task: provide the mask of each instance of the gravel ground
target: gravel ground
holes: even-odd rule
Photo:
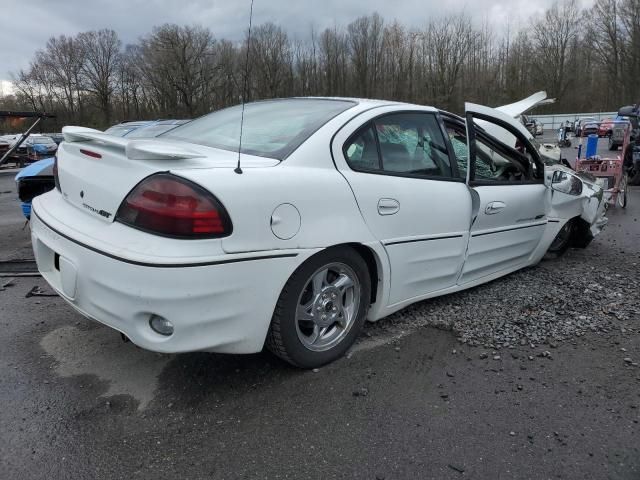
[[[606,333],[615,330],[631,335],[639,332],[640,325],[636,319],[640,312],[639,282],[636,262],[629,263],[629,255],[613,251],[597,252],[590,249],[585,251],[573,250],[564,259],[547,261],[534,268],[515,273],[509,276],[467,291],[435,299],[412,306],[396,314],[377,326],[383,332],[395,326],[412,327],[430,326],[453,331],[461,343],[495,349],[524,345],[556,347],[559,342],[590,333]],[[590,262],[589,272],[585,274],[584,261]]]

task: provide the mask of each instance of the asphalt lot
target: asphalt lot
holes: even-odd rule
[[[24,297],[34,286],[47,287],[41,278],[19,278],[0,295],[0,479],[91,478],[323,478],[440,478],[595,478],[640,479],[640,368],[631,364],[640,361],[640,313],[614,321],[615,328],[597,330],[556,344],[519,345],[494,350],[460,344],[456,332],[414,325],[399,314],[367,329],[350,356],[315,372],[295,370],[267,353],[245,356],[205,354],[159,355],[122,342],[115,331],[83,319],[57,297]],[[575,275],[628,278],[627,295],[637,295],[640,248],[640,189],[632,190],[628,210],[610,210],[610,224],[588,249],[570,251],[567,256],[481,287],[489,302],[516,302],[509,290],[532,280],[549,295],[568,295],[561,276],[570,269]],[[24,228],[11,176],[0,176],[0,260],[30,256],[28,228]],[[444,302],[451,308],[468,303],[474,292],[464,292],[420,304],[421,311],[437,311]]]

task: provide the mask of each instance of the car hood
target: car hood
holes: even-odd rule
[[[524,113],[538,106],[554,103],[556,99],[548,99],[546,91],[539,91],[524,99],[510,104],[498,107],[496,109],[514,118],[517,118]]]
[[[16,181],[22,178],[28,177],[41,176],[53,176],[53,170],[54,158],[53,157],[45,159],[33,163],[30,165],[24,168],[16,175],[15,179]]]

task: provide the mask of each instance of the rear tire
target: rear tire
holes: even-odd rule
[[[334,247],[321,252],[310,258],[294,272],[285,285],[277,302],[266,341],[266,346],[272,353],[295,366],[303,368],[316,368],[342,357],[357,338],[365,321],[371,298],[371,281],[366,261],[351,247]]]

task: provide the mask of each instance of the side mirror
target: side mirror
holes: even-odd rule
[[[557,170],[553,174],[551,186],[552,190],[558,191],[566,194],[578,196],[582,193],[583,184],[581,180],[576,176],[566,172]]]

